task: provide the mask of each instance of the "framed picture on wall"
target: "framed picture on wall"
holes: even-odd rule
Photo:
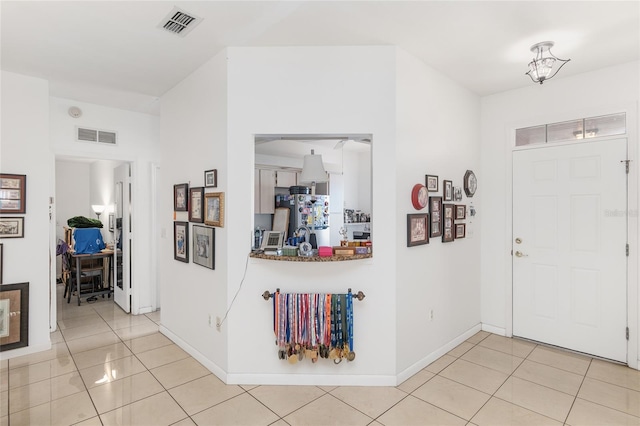
[[[198,187],[194,188],[190,188],[189,193],[189,221],[191,222],[200,223],[204,222],[204,187]]]
[[[188,183],[184,183],[182,184],[178,184],[174,185],[174,211],[188,211]]]
[[[0,213],[17,214],[22,214],[26,213],[26,175],[8,174],[0,174]]]
[[[425,179],[426,183],[425,184],[428,191],[429,192],[438,192],[439,186],[439,180],[438,176],[432,175],[425,175]]]
[[[437,237],[442,235],[442,197],[430,197],[429,205],[430,223],[430,237]]]
[[[204,172],[204,177],[205,187],[217,187],[217,169],[213,169]]]
[[[0,238],[24,238],[24,217],[2,217],[0,220]]]
[[[110,232],[113,232],[114,230],[114,213],[110,213],[108,217],[108,228]]]
[[[453,188],[452,181],[448,180],[444,180],[443,183],[443,201],[452,201],[453,199]]]
[[[193,233],[192,237],[193,243],[193,263],[203,266],[210,269],[215,269],[215,228],[198,225],[193,225]]]
[[[28,346],[29,314],[29,282],[13,284],[5,284],[0,286],[0,351],[10,350],[22,347]]]
[[[411,247],[419,245],[428,244],[429,240],[428,230],[429,226],[429,215],[425,213],[426,214],[407,214],[407,247]]]
[[[189,263],[189,222],[174,222],[174,259],[182,262]]]
[[[462,220],[466,218],[466,205],[456,205],[455,208],[455,220]]]
[[[466,224],[462,223],[460,224],[455,224],[455,239],[458,239],[465,238],[466,232]]]
[[[205,193],[205,224],[214,226],[223,227],[224,225],[224,192],[218,192],[216,193]]]
[[[0,243],[0,284],[2,284],[3,270],[3,245],[4,244]]]
[[[454,241],[454,229],[453,225],[454,215],[454,210],[455,206],[452,204],[443,204],[442,209],[443,214],[442,233],[442,242],[450,242]]]

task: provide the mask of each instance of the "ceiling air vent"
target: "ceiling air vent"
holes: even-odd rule
[[[174,7],[172,11],[162,20],[158,27],[166,30],[182,37],[189,33],[195,27],[200,23],[202,19],[192,14],[178,8]]]
[[[112,131],[108,131],[95,129],[85,128],[76,127],[77,133],[77,140],[85,142],[94,142],[115,145],[117,141],[117,133]]]

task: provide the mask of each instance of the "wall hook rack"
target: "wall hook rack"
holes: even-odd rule
[[[367,296],[361,291],[356,292],[358,293],[352,294],[352,298],[358,299],[358,301],[361,301]],[[265,301],[267,301],[274,296],[275,293],[272,293],[267,290],[262,293],[262,297],[263,297]],[[280,288],[276,288],[276,293],[280,292]],[[351,293],[352,290],[353,289],[349,288],[347,293]]]

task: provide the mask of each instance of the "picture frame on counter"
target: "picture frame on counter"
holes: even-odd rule
[[[213,170],[208,170],[204,172],[204,179],[205,187],[217,187],[217,169],[211,169]]]
[[[204,187],[194,187],[189,189],[189,221],[196,223],[204,223]]]
[[[443,217],[442,230],[442,242],[450,242],[454,241],[454,229],[453,225],[454,211],[455,205],[443,203],[442,208]]]
[[[185,263],[189,263],[189,222],[177,221],[174,224],[174,259]]]
[[[215,269],[215,228],[199,225],[193,225],[193,233],[192,237],[193,243],[193,263],[203,266],[209,269]]]
[[[455,208],[455,220],[464,220],[466,217],[466,205],[456,205]]]
[[[429,213],[421,213],[419,214],[407,214],[407,247],[410,247],[427,244],[429,243]]]
[[[452,181],[448,180],[444,180],[443,183],[443,201],[453,201],[453,186]]]
[[[10,174],[1,173],[0,176],[0,214],[26,214],[26,175]]]
[[[12,284],[5,284],[0,286],[0,352],[28,346],[29,316],[29,282]]]
[[[430,237],[437,237],[442,235],[442,197],[438,196],[430,197],[429,205],[430,223]]]
[[[216,192],[214,193],[205,193],[205,219],[204,223],[208,225],[220,227],[224,227],[224,192]]]
[[[24,238],[24,217],[2,217],[0,220],[0,238]]]
[[[462,223],[458,224],[455,224],[455,239],[458,239],[465,238],[466,234],[466,224]]]
[[[429,193],[430,192],[438,192],[439,188],[439,177],[435,175],[425,175],[425,185]]]
[[[174,211],[188,211],[188,207],[189,193],[188,189],[189,187],[188,183],[178,184],[174,185]]]

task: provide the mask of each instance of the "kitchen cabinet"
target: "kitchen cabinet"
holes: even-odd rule
[[[254,180],[254,212],[257,214],[273,214],[275,211],[275,197],[276,173],[274,170],[262,169],[255,169]]]
[[[284,188],[288,188],[292,186],[297,186],[297,173],[293,171],[283,171],[279,170],[275,172],[276,176],[275,185],[277,187]]]

